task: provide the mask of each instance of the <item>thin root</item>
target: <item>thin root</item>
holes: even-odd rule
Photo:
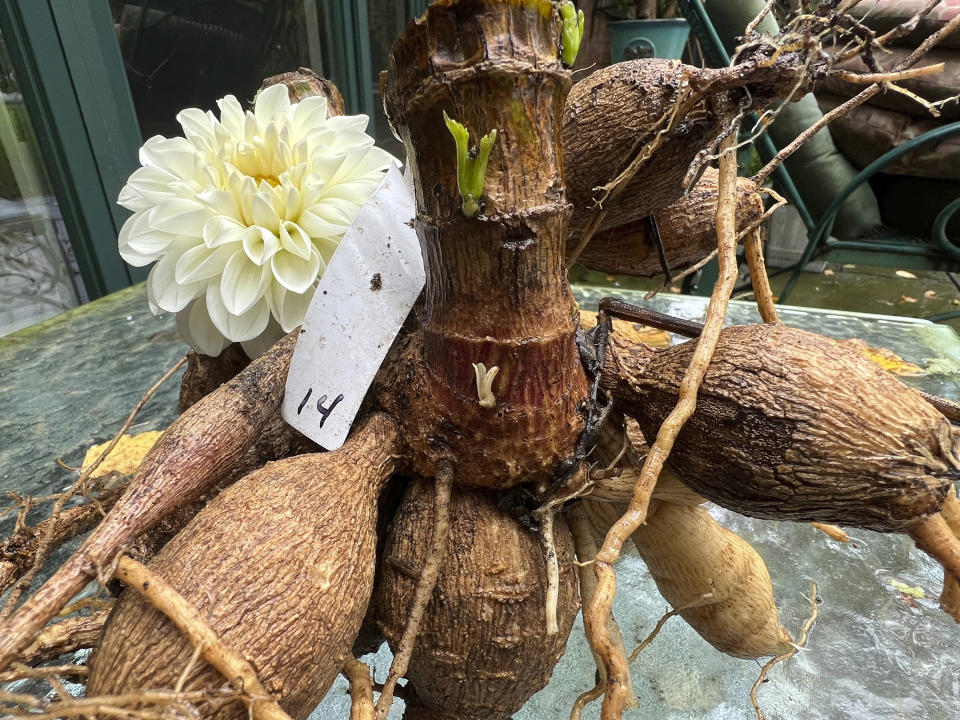
[[[810,525],[825,534],[833,540],[843,543],[847,543],[850,541],[850,537],[844,530],[834,525],[814,522]]]
[[[374,720],[375,714],[373,695],[373,684],[371,674],[367,665],[350,655],[345,660],[342,672],[349,682],[349,691],[351,698],[351,705],[350,720]]]
[[[746,237],[744,242],[747,260],[754,294],[759,312],[764,323],[775,323],[779,321],[769,280],[766,270],[763,255],[761,239],[762,230],[758,227]]]
[[[545,603],[545,618],[547,635],[555,635],[559,631],[557,617],[557,609],[559,594],[559,569],[557,553],[554,541],[554,535],[553,531],[555,512],[548,512],[543,518],[541,526],[541,538],[545,556],[547,581]]]
[[[819,611],[818,587],[816,581],[811,581],[811,594],[809,599],[811,604],[811,613],[801,630],[798,640],[792,644],[791,649],[773,658],[762,666],[759,676],[753,685],[750,692],[750,698],[758,720],[766,720],[766,717],[760,707],[757,696],[758,691],[761,685],[766,679],[769,670],[776,665],[789,659],[799,652],[803,651],[808,639],[809,633],[817,618]]]
[[[448,463],[442,463],[435,480],[436,492],[434,515],[433,543],[416,586],[409,617],[376,707],[376,720],[385,720],[391,706],[397,681],[406,673],[421,621],[438,579],[441,561],[445,554],[448,536],[450,516],[450,501],[453,472],[453,467]]]
[[[602,658],[607,671],[606,693],[602,713],[603,720],[620,720],[625,702],[629,670],[625,654],[617,648],[610,635],[607,623],[616,589],[616,576],[613,566],[625,541],[645,520],[651,496],[664,463],[680,430],[695,409],[697,393],[719,339],[729,299],[736,280],[736,190],[737,168],[735,155],[721,148],[720,179],[717,212],[718,253],[720,272],[709,303],[704,328],[681,384],[677,404],[663,423],[645,461],[633,497],[626,512],[611,528],[597,557],[594,567],[598,582],[597,591],[584,616],[585,624],[592,649]],[[724,139],[724,146],[729,147],[735,143],[735,132]]]
[[[162,578],[140,563],[126,556],[120,556],[114,575],[130,588],[141,594],[151,605],[166,616],[194,646],[200,648],[200,656],[245,694],[240,697],[248,706],[253,720],[291,720],[261,684],[254,668],[239,652],[225,645],[196,608]]]

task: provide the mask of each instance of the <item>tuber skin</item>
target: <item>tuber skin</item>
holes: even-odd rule
[[[648,515],[647,521],[631,537],[665,600],[674,608],[685,608],[678,613],[700,636],[719,651],[737,658],[750,659],[779,654],[789,649],[792,637],[779,621],[770,576],[762,558],[744,539],[717,523],[703,506],[657,502]]]
[[[588,223],[594,206],[595,188],[605,185],[622,172],[635,154],[652,139],[658,123],[673,108],[686,77],[699,71],[695,68],[672,60],[645,59],[618,63],[598,70],[573,86],[564,106],[563,143],[567,197],[575,209],[570,228],[572,245]],[[708,99],[700,102],[667,137],[648,163],[636,174],[618,199],[605,206],[607,215],[600,230],[632,223],[668,206],[680,197],[688,167],[700,151],[714,142],[725,124],[733,119],[715,110],[712,102]]]
[[[560,570],[560,588],[557,611],[558,633],[547,635],[543,620],[546,585],[546,559],[538,537],[521,526],[517,519],[498,508],[496,495],[488,490],[463,488],[459,483],[454,485],[448,541],[434,594],[422,620],[407,675],[416,692],[416,702],[407,705],[407,720],[506,720],[547,683],[554,666],[563,653],[579,604],[573,561],[573,541],[562,515],[555,518],[554,535]],[[432,538],[434,492],[431,483],[419,479],[411,484],[389,532],[375,594],[378,624],[393,649],[404,631],[410,602]]]
[[[653,213],[657,223],[667,262],[672,272],[681,271],[695,264],[716,250],[716,236],[715,219],[718,191],[718,172],[709,167],[688,194],[682,196],[666,207]],[[648,220],[640,218],[618,226],[601,226],[576,260],[590,269],[616,274],[650,277],[663,273],[663,269],[658,252],[651,239]],[[764,209],[762,198],[753,182],[746,178],[737,178],[737,227],[743,228],[758,220]],[[577,242],[572,235],[567,244],[568,258],[575,249]]]
[[[292,718],[306,718],[326,693],[349,654],[365,613],[373,585],[376,539],[377,497],[393,471],[398,434],[394,421],[382,413],[369,417],[337,452],[302,455],[272,463],[242,479],[215,498],[148,565],[194,606],[226,645],[251,659],[261,682]],[[193,647],[168,620],[135,592],[125,591],[112,613],[92,658],[88,694],[119,694],[146,688],[173,686],[193,655]],[[192,690],[221,685],[224,679],[202,660],[188,675],[183,688]],[[246,717],[247,709],[236,701],[207,716],[220,720]]]
[[[588,388],[576,346],[577,312],[566,276],[564,252],[569,214],[561,173],[560,122],[571,75],[559,59],[560,23],[555,5],[544,0],[509,4],[492,0],[451,1],[432,4],[422,18],[410,23],[393,46],[384,83],[385,108],[399,137],[403,140],[416,188],[417,215],[414,220],[426,269],[422,330],[409,339],[381,386],[379,398],[384,408],[399,419],[414,471],[433,478],[441,461],[453,464],[457,483],[506,488],[521,482],[551,481],[559,463],[570,457],[584,424],[580,409]],[[468,129],[472,146],[496,129],[477,215],[465,217],[458,182],[457,148],[445,124],[444,113]],[[493,399],[480,404],[474,365],[498,369],[492,387]]]
[[[173,511],[195,500],[228,476],[258,436],[263,426],[276,412],[281,402],[290,358],[297,334],[295,330],[230,381],[205,397],[177,419],[159,439],[144,459],[126,491],[80,548],[0,627],[0,668],[5,668],[32,640],[44,625],[58,613],[74,595],[110,563],[122,547],[156,525]]]
[[[845,343],[779,324],[726,327],[699,392],[698,406],[678,437],[668,462],[688,486],[704,497],[743,514],[767,519],[826,522],[886,532],[907,532],[925,516],[938,512],[960,467],[960,432],[918,394]],[[678,384],[694,347],[693,340],[658,352],[613,335],[610,342],[604,384],[625,413],[636,419],[644,435],[651,438],[676,401]]]

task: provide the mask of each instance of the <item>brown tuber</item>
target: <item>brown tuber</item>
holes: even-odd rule
[[[672,272],[681,271],[702,260],[717,249],[715,218],[718,194],[718,172],[709,167],[691,191],[654,213],[666,260]],[[617,226],[601,226],[577,258],[579,262],[591,269],[610,273],[648,277],[660,274],[663,270],[658,251],[652,240],[649,222],[642,218]],[[763,201],[754,183],[746,178],[737,178],[737,226],[742,229],[757,221],[764,210]],[[568,239],[567,252],[572,254],[577,244],[576,237]]]
[[[668,462],[691,488],[714,502],[752,517],[828,522],[886,532],[906,532],[923,517],[938,512],[960,467],[960,432],[918,394],[854,349],[838,341],[778,324],[728,327],[724,330],[699,392],[696,410],[679,434]],[[644,435],[651,438],[676,401],[679,383],[694,347],[693,340],[658,352],[611,336],[606,385],[625,412],[638,421]]]
[[[446,553],[442,560],[436,587],[423,619],[407,674],[417,699],[407,710],[407,720],[506,720],[547,683],[554,666],[562,654],[579,606],[571,534],[560,516],[555,520],[554,535],[560,570],[560,588],[557,611],[559,631],[549,636],[545,631],[546,558],[537,535],[522,527],[516,519],[497,507],[497,496],[490,491],[455,487],[451,501],[451,518]],[[430,482],[414,481],[409,488],[388,535],[376,591],[378,623],[394,650],[403,632],[413,592],[431,542],[434,491]]]
[[[263,685],[293,718],[306,718],[323,697],[343,665],[361,625],[372,589],[375,558],[377,497],[394,469],[397,432],[393,420],[381,414],[368,418],[341,449],[331,453],[302,455],[269,464],[236,483],[218,496],[148,565],[199,611],[223,642],[251,660]],[[135,592],[126,591],[112,613],[92,659],[88,694],[118,694],[145,688],[172,687],[191,660],[194,649],[170,622]],[[189,690],[222,685],[225,679],[201,660],[188,675],[184,687]],[[209,715],[218,718],[244,718],[248,711],[237,701]]]

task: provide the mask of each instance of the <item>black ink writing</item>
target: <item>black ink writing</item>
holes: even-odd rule
[[[315,407],[321,418],[318,428],[322,428],[326,420],[339,403],[344,399],[344,395],[340,394],[335,397],[327,408],[322,404],[327,401],[328,396],[324,394],[317,399]],[[297,413],[299,416],[307,404],[313,392],[312,388],[308,388],[308,390],[298,406]]]

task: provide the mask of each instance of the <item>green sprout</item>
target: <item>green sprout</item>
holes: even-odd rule
[[[573,66],[577,56],[584,31],[584,12],[576,10],[572,0],[564,0],[559,9],[562,20],[562,28],[561,59],[566,66]]]
[[[457,152],[457,177],[458,187],[462,200],[462,211],[467,218],[475,217],[479,210],[479,201],[482,196],[488,160],[498,132],[495,128],[481,138],[479,149],[469,150],[469,131],[464,125],[450,118],[444,110],[444,121],[455,141]]]

